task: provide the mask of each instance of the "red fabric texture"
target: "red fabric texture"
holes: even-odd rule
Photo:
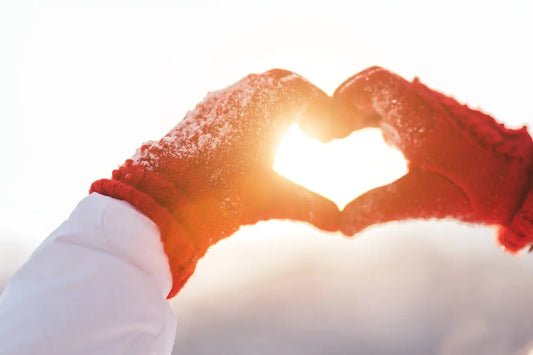
[[[372,190],[357,198],[346,206],[341,216],[341,230],[350,235],[371,225],[396,220],[423,218],[453,218],[469,222],[500,226],[499,241],[508,250],[514,252],[533,242],[532,224],[532,203],[533,143],[526,127],[518,130],[509,129],[498,123],[489,115],[461,104],[455,100],[429,88],[416,79],[410,82],[382,68],[375,67],[366,70],[349,79],[338,88],[333,97],[341,112],[350,119],[344,128],[346,135],[357,129],[371,126],[381,128],[385,140],[402,151],[408,163],[409,171],[407,175],[389,185]]]
[[[506,247],[510,252],[516,252],[529,245],[533,242],[533,191],[530,191],[527,196],[526,199],[518,212],[514,216],[511,222],[508,226],[502,226],[499,231],[498,235],[500,243]]]
[[[321,229],[329,231],[338,230],[339,211],[334,203],[291,182],[276,174],[272,169],[276,148],[291,124],[298,123],[308,132],[318,134],[319,139],[326,139],[334,133],[334,129],[321,129],[328,126],[323,121],[331,117],[331,98],[298,75],[284,70],[272,70],[262,74],[253,74],[222,90],[212,92],[174,128],[160,140],[143,144],[132,158],[112,173],[112,179],[96,181],[92,186],[91,191],[128,201],[155,222],[159,227],[174,281],[169,297],[174,296],[193,272],[197,261],[217,241],[232,234],[242,225],[273,218],[285,218],[309,222]]]
[[[173,298],[193,273],[198,259],[204,254],[207,248],[201,249],[196,245],[174,214],[158,201],[156,196],[164,194],[172,198],[179,194],[174,187],[168,185],[166,181],[156,174],[147,171],[141,167],[133,167],[131,165],[127,168],[113,171],[113,179],[103,179],[93,182],[89,193],[95,192],[121,200],[127,201],[149,218],[158,226],[165,253],[168,259],[173,281],[172,288],[167,298]],[[127,180],[124,184],[121,179]]]
[[[242,225],[273,218],[286,218],[308,222],[325,231],[341,230],[349,236],[373,224],[416,218],[454,218],[464,221],[499,226],[499,241],[508,250],[513,252],[533,243],[533,142],[525,127],[519,130],[507,129],[485,113],[471,109],[451,98],[428,88],[416,79],[412,83],[384,69],[375,67],[366,70],[345,81],[331,98],[296,74],[278,69],[248,76],[228,88],[211,93],[161,140],[143,144],[132,158],[112,173],[112,178],[96,181],[90,191],[128,201],[158,225],[173,278],[173,285],[169,298],[178,292],[192,274],[197,262],[215,242],[232,234]],[[334,203],[291,182],[271,170],[277,146],[291,123],[297,123],[308,133],[324,141],[349,135],[352,131],[366,127],[380,127],[386,141],[400,149],[409,163],[409,173],[392,184],[372,190],[352,201],[340,214]]]

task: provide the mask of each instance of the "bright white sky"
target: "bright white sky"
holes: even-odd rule
[[[229,85],[249,73],[279,67],[296,71],[330,94],[345,79],[369,66],[380,65],[410,79],[416,75],[424,82],[473,106],[482,108],[510,126],[533,125],[533,55],[531,43],[533,3],[524,1],[484,1],[480,2],[448,1],[332,1],[324,2],[268,1],[260,5],[250,1],[12,1],[0,0],[0,143],[3,159],[0,181],[0,239],[0,247],[15,243],[33,247],[67,216],[78,201],[85,196],[92,181],[110,175],[111,170],[130,156],[141,142],[162,136],[209,91]],[[332,177],[315,175],[304,167],[311,165],[304,153],[316,150],[315,142],[291,155],[303,154],[304,166],[287,174],[316,177],[303,183],[332,198],[341,206],[374,184],[381,184],[402,175],[402,163],[397,153],[387,150],[375,131],[336,148],[335,159],[324,158]],[[346,167],[335,171],[334,164]]]

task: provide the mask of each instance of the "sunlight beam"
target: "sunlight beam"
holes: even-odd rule
[[[276,172],[297,183],[332,200],[341,208],[356,197],[373,188],[390,183],[407,173],[407,165],[402,153],[385,143],[379,129],[369,128],[354,132],[350,136],[324,144],[305,135],[295,123],[290,129],[278,147],[273,167]]]

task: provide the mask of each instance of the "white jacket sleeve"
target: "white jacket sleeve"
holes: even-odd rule
[[[170,354],[173,346],[176,326],[175,316],[166,299],[171,287],[171,276],[156,225],[150,220],[127,203],[97,194],[92,194],[80,202],[70,217],[46,239],[14,276],[0,297],[0,354],[55,354]]]

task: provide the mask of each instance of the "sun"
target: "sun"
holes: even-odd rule
[[[349,136],[341,140],[334,140],[325,144],[306,136],[295,123],[290,129],[278,147],[274,162],[273,169],[281,175],[301,185],[330,199],[342,208],[354,198],[375,187],[387,184],[406,174],[407,170],[407,165],[402,153],[385,143],[379,129],[369,128],[354,132]]]

